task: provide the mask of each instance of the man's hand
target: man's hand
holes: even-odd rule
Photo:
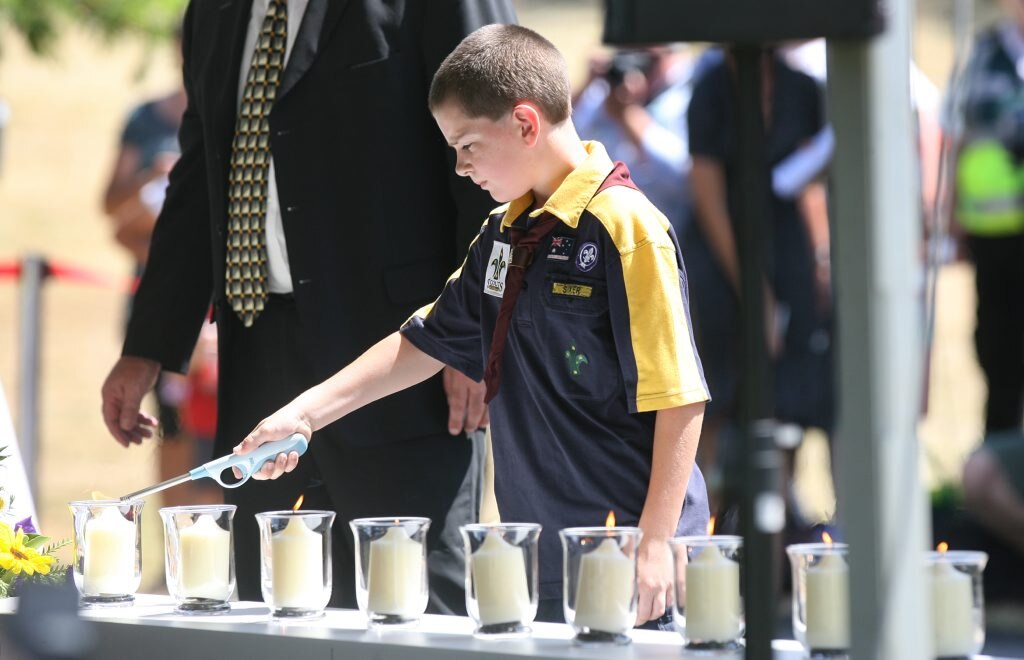
[[[156,419],[140,410],[142,399],[154,386],[160,371],[160,365],[155,361],[137,357],[123,356],[116,363],[107,377],[101,389],[103,419],[110,433],[122,446],[127,447],[132,443],[140,444],[144,438],[152,437],[154,428],[159,424]]]
[[[233,450],[233,454],[240,455],[250,453],[265,443],[283,439],[295,433],[301,433],[308,441],[312,434],[312,427],[307,417],[295,407],[293,402],[261,421],[253,431],[238,445]],[[299,459],[299,453],[292,451],[287,454],[279,453],[273,462],[265,462],[263,466],[252,474],[252,478],[257,480],[276,479],[285,473],[293,471],[296,467]],[[232,469],[237,479],[242,476],[236,467]]]
[[[637,574],[639,596],[636,625],[641,625],[649,621],[659,619],[673,603],[674,582],[673,577],[673,567],[670,548],[666,539],[645,538],[641,542],[637,550],[638,563]]]
[[[484,401],[486,386],[469,378],[457,370],[446,366],[443,371],[443,381],[449,407],[449,415],[448,428],[450,434],[457,435],[463,432],[468,433],[489,425],[488,409]]]

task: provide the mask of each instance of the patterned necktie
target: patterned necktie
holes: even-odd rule
[[[228,231],[226,251],[226,296],[232,308],[246,327],[250,327],[265,305],[267,298],[267,252],[265,242],[265,225],[269,169],[271,156],[269,142],[269,117],[276,95],[285,61],[287,38],[287,0],[271,0],[258,36],[244,88],[232,145],[228,191]]]
[[[526,271],[532,264],[534,253],[538,245],[555,227],[560,222],[555,216],[545,213],[539,217],[527,231],[513,227],[509,228],[512,253],[506,278],[504,291],[492,337],[492,341],[483,379],[486,386],[485,402],[488,403],[497,395],[500,385],[503,354],[513,311],[522,286]]]

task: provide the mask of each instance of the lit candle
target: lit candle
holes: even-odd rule
[[[806,639],[808,647],[812,649],[847,649],[850,644],[849,621],[849,602],[848,595],[849,573],[848,566],[840,554],[832,552],[823,555],[817,564],[806,571]]]
[[[492,532],[487,534],[482,544],[471,556],[471,572],[478,606],[481,625],[521,622],[526,618],[531,604],[528,589],[523,550],[505,541],[499,534]]]
[[[230,559],[230,533],[219,526],[211,515],[200,515],[192,525],[181,530],[179,535],[181,552],[181,590],[184,597],[226,600],[230,597],[229,567]]]
[[[105,594],[118,595],[134,593],[137,588],[135,575],[136,557],[136,525],[122,515],[116,506],[104,507],[99,515],[88,520],[85,525],[84,544],[83,592],[87,594]]]
[[[631,610],[635,589],[635,566],[633,560],[625,555],[613,538],[605,538],[597,549],[581,557],[575,604],[575,625],[603,632],[615,633],[624,632],[632,628],[635,618]]]
[[[739,565],[734,560],[724,557],[716,545],[708,545],[702,549],[686,567],[685,572],[686,599],[685,604],[686,635],[688,639],[703,642],[724,642],[736,640],[741,628],[739,577]]]
[[[320,534],[310,529],[301,517],[296,516],[290,520],[284,530],[273,535],[271,542],[272,586],[274,605],[278,608],[315,608],[323,606],[325,588],[323,570],[323,540]]]
[[[402,615],[421,615],[424,608],[425,563],[422,544],[410,537],[403,527],[397,525],[389,528],[384,536],[371,542],[367,577],[368,601],[367,610],[377,614]]]
[[[973,590],[971,577],[955,568],[950,562],[939,560],[932,565],[931,578],[931,589],[935,654],[940,657],[951,656],[966,656],[974,654],[977,648],[973,618]]]

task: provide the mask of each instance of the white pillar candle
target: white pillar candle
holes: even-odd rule
[[[499,534],[492,532],[487,534],[482,544],[471,556],[471,571],[481,625],[521,622],[526,619],[531,605],[528,588],[523,550],[505,541]]]
[[[230,532],[222,529],[210,515],[200,515],[191,526],[181,529],[179,533],[179,539],[181,552],[180,581],[182,596],[193,598],[205,598],[217,600],[227,600],[230,595],[229,569],[230,557]]]
[[[932,601],[935,655],[940,656],[965,656],[974,654],[977,650],[973,617],[973,588],[970,576],[954,568],[950,562],[938,561],[933,564],[931,575],[931,591]]]
[[[323,540],[321,534],[310,529],[301,517],[296,516],[290,519],[284,530],[273,535],[271,541],[272,586],[274,606],[278,608],[288,607],[292,608],[313,609],[322,607],[325,593],[324,582]]]
[[[740,593],[739,586],[739,565],[734,561],[725,557],[716,545],[708,545],[701,549],[685,569],[685,579],[686,599],[685,604],[686,638],[703,642],[723,642],[735,640],[739,634],[741,627]]]
[[[126,519],[116,507],[103,507],[101,514],[88,520],[85,525],[84,544],[83,592],[87,594],[103,594],[118,595],[135,593],[137,586],[135,577],[136,555],[136,527],[134,523]]]
[[[410,537],[402,526],[389,527],[384,536],[370,543],[368,575],[367,573],[368,609],[372,613],[404,616],[422,614],[424,605],[423,600],[424,572],[425,568],[422,544]]]
[[[635,588],[635,566],[633,561],[623,553],[614,539],[606,537],[597,549],[581,557],[575,603],[575,625],[593,630],[612,633],[625,632],[634,626],[635,616],[631,609]]]
[[[848,567],[842,556],[837,553],[831,552],[822,556],[818,564],[806,570],[806,644],[812,649],[847,649],[850,644],[849,621],[849,572]]]

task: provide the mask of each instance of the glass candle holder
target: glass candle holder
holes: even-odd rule
[[[426,535],[431,523],[430,519],[418,517],[400,517],[396,518],[363,518],[350,521],[355,543],[355,577],[357,604],[371,626],[396,626],[417,624],[426,608],[428,597],[428,586],[426,562]]]
[[[176,602],[178,612],[199,614],[227,612],[230,608],[228,601],[235,588],[235,571],[233,553],[233,519],[236,509],[234,505],[166,507],[159,509],[165,532],[165,570],[168,592]]]
[[[300,510],[256,513],[261,545],[261,584],[263,598],[270,608],[272,616],[279,619],[302,619],[322,616],[331,596],[333,584],[332,573],[331,530],[335,515],[333,511]]]
[[[490,639],[528,635],[531,631],[529,625],[536,615],[538,598],[538,542],[541,531],[540,524],[520,523],[490,525],[478,524],[460,526],[460,531],[464,540],[466,560],[465,584],[467,611],[477,625],[475,636]]]
[[[628,644],[632,640],[626,633],[634,627],[637,612],[636,551],[642,537],[642,530],[635,527],[590,527],[564,529],[559,532],[563,547],[563,600],[565,619],[576,631],[576,642],[586,644]]]
[[[930,552],[927,557],[927,579],[933,614],[933,638],[935,654],[938,658],[967,657],[980,653],[985,642],[984,614],[983,572],[989,558],[985,552],[962,551]]]
[[[795,636],[812,657],[848,656],[850,644],[848,545],[842,543],[811,543],[791,545],[786,548],[792,571],[792,623]]]
[[[144,502],[140,500],[125,502],[117,500],[87,500],[69,502],[74,524],[74,552],[73,577],[84,606],[118,606],[131,604],[141,582],[141,527],[139,523]]]
[[[722,535],[718,536],[696,536],[672,538],[669,542],[673,559],[675,590],[674,594],[673,617],[688,649],[712,651],[741,649],[745,626],[742,605],[741,565],[742,561],[742,537]]]

